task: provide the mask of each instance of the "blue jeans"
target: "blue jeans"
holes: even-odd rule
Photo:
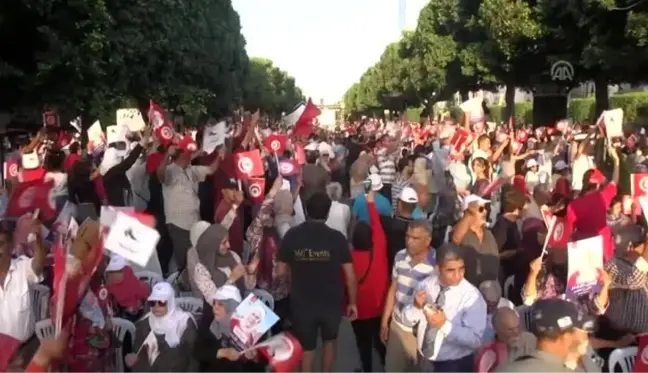
[[[475,356],[473,354],[454,360],[436,361],[432,361],[424,357],[419,354],[418,359],[418,368],[419,372],[474,372],[474,362]]]

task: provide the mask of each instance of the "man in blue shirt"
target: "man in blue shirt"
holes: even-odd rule
[[[391,204],[387,198],[378,192],[382,189],[383,185],[381,178],[378,174],[371,174],[365,183],[370,183],[370,187],[372,191],[376,192],[374,196],[376,202],[374,202],[379,214],[383,216],[391,216],[393,212]],[[369,218],[368,207],[365,193],[361,193],[356,196],[355,197],[352,208],[352,211],[358,221],[361,221],[369,223]]]

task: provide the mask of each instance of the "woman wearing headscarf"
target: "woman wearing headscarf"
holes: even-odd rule
[[[212,306],[208,308],[212,317],[210,322],[201,327],[194,352],[196,357],[200,362],[200,371],[205,372],[225,371],[236,372],[265,371],[264,366],[250,359],[254,359],[254,354],[241,355],[231,343],[231,317],[242,300],[240,292],[236,286],[230,285],[224,285],[211,295],[209,302]]]
[[[171,285],[164,281],[155,285],[148,299],[151,311],[141,320],[136,325],[134,349],[137,352],[126,355],[125,360],[126,365],[134,371],[143,372],[181,372],[194,370],[191,361],[191,351],[196,335],[196,324],[191,314],[180,309],[175,302],[175,291]]]
[[[287,320],[289,313],[289,301],[288,296],[289,286],[287,276],[281,277],[277,275],[277,265],[276,258],[283,235],[287,229],[283,228],[288,226],[289,222],[285,215],[288,211],[288,205],[293,205],[293,197],[289,191],[280,189],[282,185],[282,177],[278,177],[262,203],[254,220],[246,232],[246,238],[251,247],[250,254],[251,261],[249,266],[256,269],[256,276],[259,287],[269,292],[275,300],[274,310],[281,320]],[[279,218],[279,222],[283,224],[281,234],[274,222],[273,215]],[[282,323],[277,323],[272,329],[273,334],[280,332]],[[283,214],[279,216],[272,208],[277,206]]]
[[[213,224],[205,230],[198,240],[195,248],[198,260],[192,274],[196,286],[201,292],[203,299],[207,300],[211,298],[214,292],[223,285],[235,285],[241,290],[252,289],[256,284],[255,276],[250,273],[249,269],[244,266],[239,255],[230,249],[229,241],[226,228],[219,224]],[[218,249],[214,250],[215,245],[218,245]]]

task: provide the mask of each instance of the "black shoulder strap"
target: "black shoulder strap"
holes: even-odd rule
[[[372,246],[369,250],[370,257],[368,266],[365,272],[358,282],[358,285],[363,284],[366,279],[371,269],[374,257],[374,249]]]

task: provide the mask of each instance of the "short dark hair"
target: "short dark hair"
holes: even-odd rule
[[[464,260],[462,249],[458,246],[452,243],[448,242],[443,244],[437,249],[436,256],[436,262],[440,265],[447,261]]]
[[[523,192],[518,189],[511,189],[504,195],[504,213],[508,213],[513,212],[517,209],[523,209],[528,200],[527,196]]]
[[[412,220],[408,225],[408,229],[414,229],[419,228],[425,230],[431,237],[433,233],[433,227],[431,223],[427,220],[423,219]]]
[[[309,197],[306,203],[306,211],[309,218],[317,220],[326,220],[328,216],[332,202],[330,198],[326,193],[322,192],[318,192]]]

